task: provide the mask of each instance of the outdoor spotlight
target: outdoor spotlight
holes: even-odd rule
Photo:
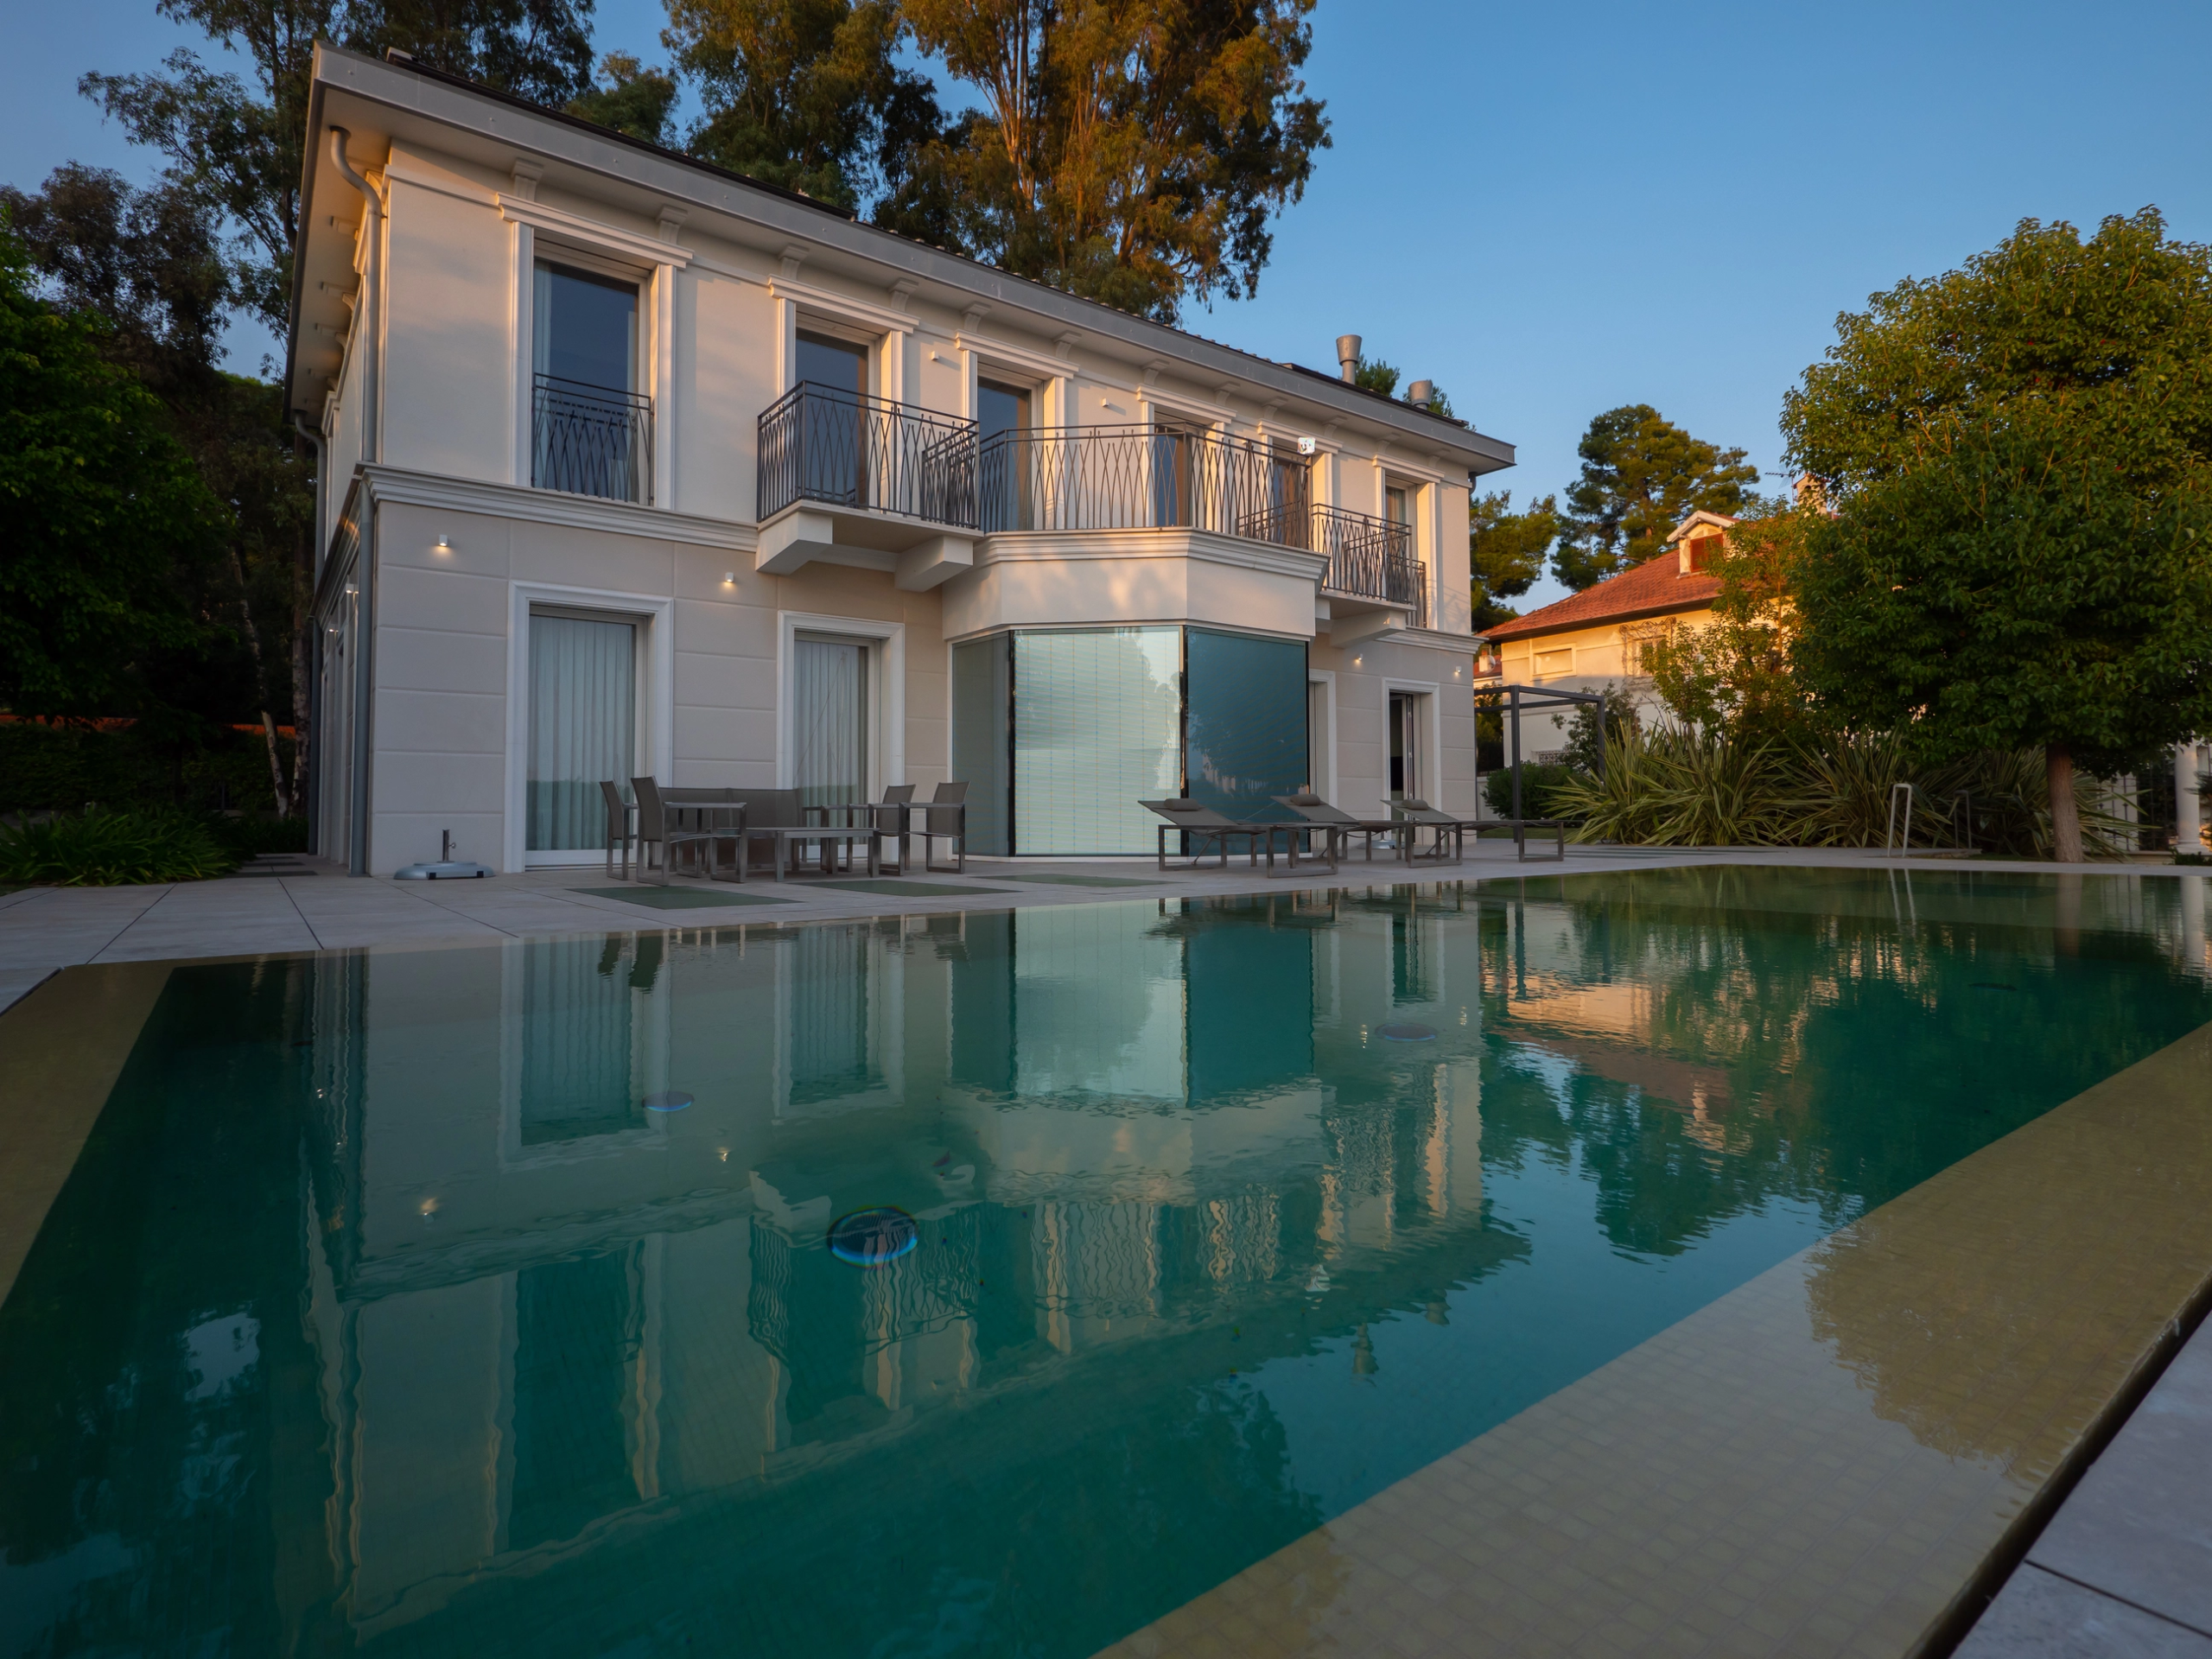
[[[734,570],[726,570],[722,578],[722,584],[734,586],[736,580],[736,575]]]
[[[442,533],[435,543],[435,550],[440,553],[450,553],[452,550],[448,537]]]

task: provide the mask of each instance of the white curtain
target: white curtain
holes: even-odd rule
[[[626,791],[634,772],[636,626],[632,622],[534,614],[531,619],[531,696],[526,845],[530,850],[602,849],[606,842],[607,815],[599,783],[611,779]]]
[[[801,636],[795,639],[792,667],[792,721],[796,748],[792,781],[801,805],[842,804],[867,798],[867,645]]]

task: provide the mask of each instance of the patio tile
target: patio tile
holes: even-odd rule
[[[1955,1652],[1956,1659],[2212,1659],[2212,1638],[2031,1566],[2018,1571]]]

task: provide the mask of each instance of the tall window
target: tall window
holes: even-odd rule
[[[1179,794],[1182,768],[1179,630],[1174,626],[1017,633],[1014,658],[1014,851],[1019,854],[1141,853],[1153,849],[1154,818],[1136,802]]]
[[[536,486],[639,502],[649,498],[650,404],[639,392],[639,289],[637,282],[541,260],[535,270],[532,480]]]
[[[1390,799],[1421,797],[1421,779],[1420,776],[1418,733],[1418,714],[1422,698],[1416,693],[1391,692],[1389,698],[1389,788]]]
[[[796,370],[798,381],[811,388],[802,407],[798,447],[802,493],[812,499],[856,506],[868,504],[871,463],[868,449],[869,423],[863,400],[868,391],[868,355],[864,347],[825,336],[803,333],[798,336]]]
[[[632,620],[551,613],[530,616],[530,719],[525,846],[531,851],[604,849],[607,820],[601,780],[624,782],[635,774],[637,628]]]
[[[868,799],[868,645],[864,642],[801,633],[793,641],[791,702],[794,745],[792,782],[802,806],[840,804]]]
[[[1393,484],[1387,486],[1385,493],[1386,518],[1393,524],[1408,526],[1411,523],[1411,491],[1406,486]]]

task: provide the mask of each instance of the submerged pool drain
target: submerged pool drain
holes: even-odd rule
[[[1384,1024],[1376,1028],[1376,1035],[1383,1041],[1407,1043],[1433,1040],[1439,1033],[1432,1027],[1414,1023]]]
[[[833,1255],[851,1264],[870,1268],[886,1266],[914,1249],[918,1241],[918,1224],[911,1215],[894,1206],[879,1206],[851,1212],[832,1223],[827,1240]]]

